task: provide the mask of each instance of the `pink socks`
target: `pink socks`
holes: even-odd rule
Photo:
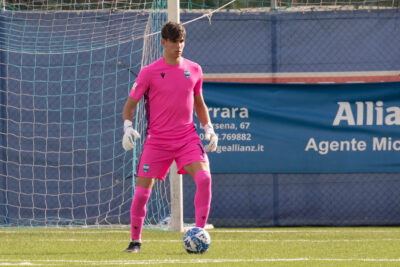
[[[195,209],[195,226],[198,227],[204,228],[206,224],[209,215],[211,199],[211,175],[209,171],[201,170],[195,174],[194,179],[197,187],[194,201]]]
[[[131,239],[134,240],[139,240],[141,239],[141,235],[143,223],[146,213],[146,205],[149,199],[151,193],[151,189],[142,187],[136,187],[134,196],[131,207]]]
[[[204,228],[206,224],[209,215],[211,199],[211,176],[210,172],[204,170],[200,170],[195,174],[194,179],[197,187],[194,201],[195,209],[195,223],[196,227]],[[131,207],[131,240],[140,240],[141,236],[142,228],[146,213],[146,205],[150,197],[151,189],[142,187],[136,187],[134,196]]]

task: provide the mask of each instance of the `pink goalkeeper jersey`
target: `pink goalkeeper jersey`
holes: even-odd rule
[[[193,120],[193,113],[194,95],[201,94],[202,88],[202,71],[199,65],[182,57],[179,65],[168,65],[162,57],[160,59],[145,67],[141,70],[131,90],[129,96],[138,100],[143,96],[146,110],[146,118],[148,123],[147,132],[147,143],[162,143],[166,144],[178,141],[182,141],[196,133]]]

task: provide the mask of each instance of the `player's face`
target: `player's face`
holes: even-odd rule
[[[167,57],[176,59],[182,56],[182,54],[185,44],[185,40],[182,36],[182,38],[175,40],[166,39],[162,39],[162,43],[164,48],[164,52]]]

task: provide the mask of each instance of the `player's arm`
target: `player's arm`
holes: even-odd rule
[[[135,109],[139,101],[134,98],[130,97],[128,97],[128,99],[124,105],[122,117],[124,122],[124,134],[122,142],[123,148],[127,151],[132,149],[134,145],[134,137],[136,138],[140,138],[140,134],[133,128],[132,121],[132,117],[133,119]]]
[[[204,101],[202,94],[200,93],[201,94],[194,95],[194,108],[198,118],[201,124],[201,128],[205,131],[205,139],[210,141],[209,145],[207,146],[207,150],[211,151],[212,152],[216,150],[218,143],[218,138],[214,131],[209,115],[208,109]]]
[[[123,113],[122,115],[123,121],[128,120],[132,120],[132,117],[133,119],[135,109],[139,101],[134,98],[130,97],[129,96],[125,104],[123,109]]]

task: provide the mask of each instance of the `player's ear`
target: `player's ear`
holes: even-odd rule
[[[161,38],[161,42],[162,46],[165,46],[166,40],[167,39]]]

